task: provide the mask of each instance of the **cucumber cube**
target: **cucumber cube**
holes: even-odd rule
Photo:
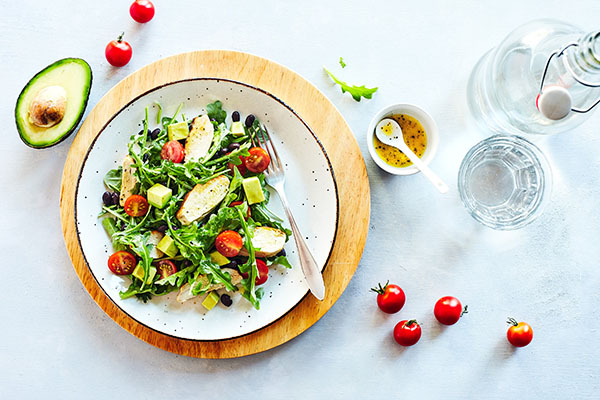
[[[147,197],[148,203],[160,209],[164,207],[172,196],[172,191],[170,188],[166,187],[161,184],[157,183],[150,188],[147,192]]]
[[[203,306],[209,311],[217,305],[219,301],[219,296],[215,291],[211,291],[206,297],[202,303]]]
[[[187,122],[184,121],[172,124],[167,127],[168,135],[169,140],[179,140],[186,139],[189,134],[189,130]]]
[[[134,270],[132,274],[132,276],[133,276],[141,281],[143,281],[144,275],[144,270],[141,263],[139,263]],[[151,284],[152,283],[157,271],[156,267],[151,266],[149,272],[148,277],[145,283],[147,284]]]
[[[236,121],[238,122],[233,122],[231,126],[231,134],[234,136],[241,136],[245,135],[245,132],[244,127],[241,121]]]
[[[221,254],[217,251],[213,251],[210,255],[211,262],[215,263],[220,266],[224,265],[229,264],[230,260]]]
[[[170,236],[166,235],[165,235],[157,245],[156,248],[160,250],[164,253],[168,255],[170,257],[174,257],[178,254],[178,249],[174,241]]]
[[[265,200],[265,199],[259,179],[255,176],[249,178],[245,178],[242,183],[247,200],[249,205],[261,202]]]

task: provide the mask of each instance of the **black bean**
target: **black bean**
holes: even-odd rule
[[[166,232],[168,228],[167,224],[162,224],[157,228],[157,232],[158,231],[162,233],[165,233]]]
[[[152,140],[156,140],[161,131],[160,128],[156,128],[151,132],[150,137]]]
[[[186,268],[192,265],[192,262],[189,260],[184,260],[182,263],[182,267],[185,268]]]
[[[234,111],[232,114],[232,121],[236,122],[240,121],[240,113],[238,111]]]
[[[249,114],[251,115],[248,115],[245,121],[245,124],[247,128],[250,128],[253,124],[255,120],[255,116],[253,114]]]
[[[179,227],[175,225],[172,227],[173,232],[174,231],[175,231],[179,229]]]
[[[107,206],[113,205],[114,204],[113,202],[112,193],[107,191],[103,193],[102,197],[103,203]]]
[[[237,269],[238,268],[238,264],[237,261],[233,260],[231,260],[225,267],[233,269]]]
[[[145,155],[144,153],[143,160],[145,162],[147,162],[149,157],[149,155],[147,152]]]
[[[233,303],[231,297],[227,294],[222,294],[220,299],[222,304],[227,307],[230,307],[232,304]]]
[[[112,201],[114,205],[119,205],[120,201],[119,196],[119,194],[115,192],[116,193],[112,193]]]
[[[220,157],[227,155],[229,152],[227,148],[222,148],[224,149],[220,149],[218,155]]]
[[[240,144],[236,142],[230,143],[228,147],[229,151],[233,151],[239,148],[240,146]]]
[[[138,135],[142,135],[144,133],[144,129],[143,129],[139,131],[138,134]]]
[[[286,256],[286,252],[285,249],[282,249],[278,254],[277,252],[276,256],[284,256],[284,257]]]
[[[126,227],[126,225],[123,221],[120,226],[120,230],[124,230]]]

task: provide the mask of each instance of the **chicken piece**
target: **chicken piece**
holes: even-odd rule
[[[182,286],[177,296],[177,301],[182,303],[191,299],[198,296],[192,295],[192,290],[199,285],[202,285],[202,287],[209,285],[208,278],[204,275],[199,275],[197,279],[191,284],[187,283]],[[231,283],[235,286],[241,283],[242,279],[243,279],[240,273],[236,270],[229,268],[223,268],[222,271],[229,273],[231,279]],[[220,283],[210,284],[206,292],[222,289],[226,286]]]
[[[185,162],[192,161],[199,161],[207,155],[213,140],[214,134],[214,126],[207,115],[203,115],[195,118],[192,122],[190,132],[185,145]]]
[[[277,254],[282,250],[286,242],[286,235],[282,230],[263,226],[254,228],[254,236],[251,241],[254,248],[259,249],[255,252],[256,257],[269,257]],[[247,256],[248,252],[246,248],[243,247],[240,252],[241,255]]]
[[[127,198],[131,196],[138,182],[138,180],[134,173],[136,168],[134,167],[135,161],[131,156],[127,155],[123,160],[122,165],[122,178],[119,201],[119,205],[123,206]]]
[[[158,231],[151,231],[150,235],[148,239],[147,243],[152,245],[153,246],[149,253],[150,257],[154,258],[154,259],[162,257],[164,253],[156,247],[160,241],[161,241],[164,236],[164,234]]]
[[[176,215],[177,219],[184,225],[188,225],[195,221],[203,218],[207,215],[224,199],[228,192],[230,181],[228,177],[221,175],[203,184],[197,184],[186,196],[182,205]]]

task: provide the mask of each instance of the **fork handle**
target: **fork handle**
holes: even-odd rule
[[[323,300],[325,293],[325,288],[323,278],[318,266],[301,233],[296,223],[289,206],[284,190],[277,190],[279,196],[281,200],[287,217],[289,221],[298,252],[299,257],[302,270],[312,294],[319,300]]]

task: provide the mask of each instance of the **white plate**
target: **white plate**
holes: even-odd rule
[[[176,292],[152,300],[145,304],[135,298],[122,300],[118,294],[129,285],[129,279],[113,275],[107,267],[107,259],[113,251],[109,238],[97,217],[101,210],[104,176],[107,171],[118,166],[127,152],[127,144],[131,135],[140,131],[145,107],[150,106],[150,129],[156,127],[157,100],[163,105],[163,116],[172,116],[180,102],[184,102],[183,111],[187,118],[203,113],[205,105],[220,99],[228,115],[228,124],[232,112],[237,109],[243,117],[253,112],[269,129],[286,169],[286,192],[297,222],[318,264],[323,268],[329,258],[337,230],[338,204],[336,184],[329,160],[317,138],[299,116],[281,101],[263,90],[239,82],[210,78],[202,78],[176,82],[156,88],[133,100],[107,122],[91,145],[83,165],[77,185],[75,207],[75,217],[78,237],[86,263],[101,288],[118,307],[138,322],[156,331],[181,338],[196,340],[221,340],[241,336],[258,330],[276,321],[297,305],[309,291],[299,264],[295,244],[292,237],[285,247],[292,270],[281,267],[271,268],[268,281],[263,285],[265,293],[258,311],[237,293],[232,296],[234,303],[229,309],[220,304],[208,313],[201,304],[202,298],[193,299],[182,305],[175,301]],[[284,215],[279,198],[273,193],[268,207],[279,216]]]

